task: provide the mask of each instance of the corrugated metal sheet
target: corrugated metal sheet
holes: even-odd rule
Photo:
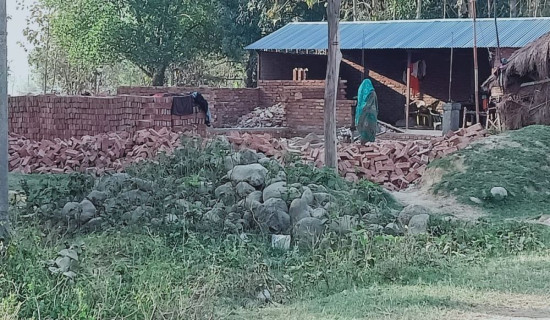
[[[416,49],[439,48],[473,48],[473,23],[471,19],[446,19],[439,20],[384,21],[368,22],[341,22],[341,49]],[[301,23],[291,23],[245,48],[252,50],[321,50],[327,48],[327,22],[303,22]],[[550,18],[509,18],[507,19],[498,19],[498,25],[501,47],[519,48],[550,31]],[[477,19],[477,46],[484,48],[497,47],[494,19]]]

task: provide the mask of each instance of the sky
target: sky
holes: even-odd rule
[[[30,68],[28,64],[28,53],[20,46],[19,42],[26,43],[26,39],[22,33],[26,26],[26,18],[30,15],[30,11],[28,9],[22,10],[16,10],[16,0],[7,0],[7,12],[9,17],[12,17],[8,21],[8,63],[10,70],[10,75],[8,87],[8,93],[12,95],[28,94],[29,82],[33,82],[30,78]],[[36,0],[27,0],[27,3],[32,4]]]

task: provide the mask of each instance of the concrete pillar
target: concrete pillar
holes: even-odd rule
[[[443,116],[443,120],[442,127],[443,135],[450,131],[457,131],[459,128],[460,115],[461,105],[460,103],[446,103],[443,108],[444,111]]]

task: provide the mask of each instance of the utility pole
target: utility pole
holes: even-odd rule
[[[339,73],[342,56],[339,42],[340,38],[339,23],[341,0],[327,0],[327,7],[328,29],[328,58],[324,100],[324,124],[325,146],[325,166],[336,169],[338,165],[337,152],[336,117],[336,112],[337,96],[339,81]]]
[[[9,218],[8,211],[9,207],[8,198],[8,107],[7,84],[7,23],[6,0],[0,0],[0,243],[9,241]]]
[[[474,68],[474,80],[475,90],[474,88],[475,95],[474,99],[475,103],[476,113],[476,123],[480,123],[479,95],[479,88],[478,69],[478,65],[477,42],[477,38],[476,15],[476,0],[472,0],[472,6],[473,28],[473,50]]]

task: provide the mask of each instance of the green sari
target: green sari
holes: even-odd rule
[[[372,83],[369,79],[365,79],[360,86],[358,93],[358,100],[355,118],[355,123],[362,143],[367,142],[374,142],[377,131],[377,124],[378,108],[377,97]]]

